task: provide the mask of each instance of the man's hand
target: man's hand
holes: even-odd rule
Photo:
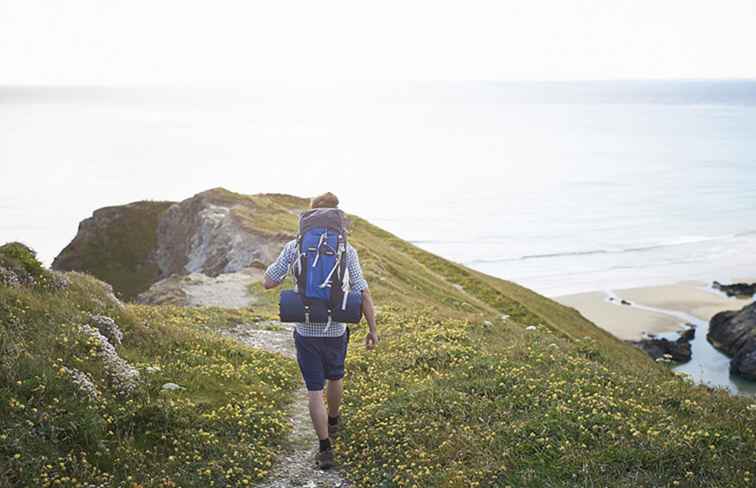
[[[375,348],[379,341],[379,340],[378,336],[376,332],[368,332],[365,339],[365,345],[367,350],[371,350]]]
[[[364,289],[362,292],[362,311],[368,323],[369,329],[368,333],[365,339],[365,345],[367,350],[371,350],[375,348],[379,341],[376,328],[376,322],[374,306],[370,293],[368,289]]]
[[[266,289],[270,289],[274,288],[280,284],[281,283],[273,281],[267,276],[268,275],[264,276],[263,287]]]

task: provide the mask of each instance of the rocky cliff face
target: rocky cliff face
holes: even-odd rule
[[[213,277],[227,273],[234,273],[247,268],[262,268],[276,257],[284,242],[296,236],[297,213],[307,207],[307,200],[278,195],[239,195],[223,189],[212,189],[180,202],[142,202],[96,210],[92,217],[82,222],[77,235],[53,262],[54,269],[84,271],[112,284],[117,293],[124,298],[133,299],[156,283],[172,277],[198,273]]]
[[[234,200],[227,198],[225,191],[211,190],[171,206],[162,216],[157,228],[157,246],[154,256],[163,278],[176,274],[201,273],[212,277],[224,273],[232,273],[254,265],[261,266],[272,261],[280,251],[282,243],[294,236],[283,232],[275,235],[256,232],[242,221],[240,214],[256,212],[258,206],[253,199],[241,198]]]
[[[53,261],[52,269],[64,271],[83,271],[113,285],[115,291],[122,298],[133,298],[138,293],[160,278],[161,274],[153,255],[157,242],[156,230],[160,217],[173,202],[145,202],[132,203],[127,205],[108,207],[96,210],[91,217],[82,221],[74,238]]]
[[[711,321],[709,332],[707,337],[714,346],[733,357],[731,364],[731,372],[752,380],[756,380],[756,301],[739,311],[732,311],[722,312],[714,316]]]

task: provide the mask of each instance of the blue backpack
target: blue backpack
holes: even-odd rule
[[[340,322],[358,323],[361,318],[361,294],[350,293],[349,274],[347,268],[347,221],[343,210],[332,208],[319,208],[306,211],[301,215],[297,243],[298,260],[292,266],[297,285],[296,291],[285,291],[281,292],[280,311],[282,322],[313,322],[330,324],[332,320]]]

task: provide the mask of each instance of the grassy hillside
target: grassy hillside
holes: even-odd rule
[[[756,445],[756,404],[753,399],[731,397],[728,393],[695,386],[589,322],[577,312],[511,282],[487,276],[432,255],[352,215],[351,243],[357,248],[379,310],[379,328],[384,340],[377,352],[367,353],[361,346],[361,333],[355,333],[347,366],[346,432],[338,445],[342,459],[358,486],[535,486],[542,487],[567,486],[701,486],[714,487],[755,486],[752,453]],[[296,216],[278,211],[281,227],[292,232],[296,227]],[[276,196],[258,196],[286,207]],[[257,312],[275,315],[274,304]]]
[[[34,277],[16,285],[0,280],[0,486],[242,486],[265,476],[271,464],[276,444],[288,428],[285,407],[297,382],[294,362],[272,354],[247,348],[208,332],[204,328],[255,319],[247,312],[119,305],[104,284],[82,273],[52,274],[41,268],[27,248],[16,244],[0,247],[0,269],[13,270],[13,276]],[[91,315],[112,317],[123,335],[121,345],[113,338],[115,357],[81,325],[98,323]],[[183,389],[167,392],[161,387],[168,382],[180,385]]]
[[[351,242],[356,247],[379,310],[379,332],[384,340],[376,351],[366,353],[361,342],[365,325],[354,328],[347,364],[345,430],[337,442],[338,458],[358,487],[416,486],[589,487],[685,486],[754,487],[756,436],[755,401],[693,385],[592,324],[575,311],[510,282],[490,277],[432,255],[352,215]],[[262,446],[282,435],[283,404],[298,376],[293,364],[278,357],[237,347],[203,333],[204,327],[228,327],[241,320],[276,317],[276,292],[250,286],[250,293],[264,295],[255,310],[230,312],[142,306],[114,307],[102,287],[89,277],[73,274],[69,290],[0,287],[1,345],[10,351],[19,346],[29,353],[4,355],[29,364],[4,366],[0,410],[13,412],[2,428],[15,429],[0,444],[11,460],[0,468],[6,480],[47,469],[32,454],[42,452],[50,459],[86,446],[87,460],[120,481],[145,471],[144,486],[160,486],[159,475],[180,481],[183,486],[208,486],[205,469],[253,479],[263,475],[270,457],[268,448],[237,450],[236,438]],[[106,376],[73,358],[89,354],[72,336],[61,346],[63,325],[86,322],[87,312],[112,315],[125,331],[123,345],[117,350],[148,379],[147,365],[161,365],[161,377],[138,390],[131,403],[116,399]],[[280,236],[296,233],[296,213],[307,201],[283,195],[244,196],[216,189],[218,198],[252,201],[256,211],[235,215],[249,231]],[[109,400],[98,415],[118,423],[119,430],[105,425],[93,435],[83,427],[65,430],[73,408],[78,419],[86,412],[73,404],[70,381],[59,375],[59,358],[69,367],[88,371]],[[70,395],[66,409],[56,411],[54,442],[35,443],[38,419],[27,412],[30,405],[44,405],[49,419],[53,397],[37,386],[38,377]],[[225,415],[254,406],[262,411],[257,418],[269,428],[258,431],[250,421],[241,430]],[[173,393],[191,398],[184,404],[159,389],[166,380],[193,387]],[[203,443],[204,435],[187,427],[204,421],[202,430],[225,442]],[[188,441],[174,448],[173,436]],[[165,416],[166,403],[178,411]],[[232,478],[231,486],[238,486],[244,478]],[[106,453],[97,442],[112,446]],[[160,427],[167,440],[154,434]]]

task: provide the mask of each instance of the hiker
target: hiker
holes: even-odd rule
[[[294,337],[298,364],[308,391],[309,410],[314,429],[319,439],[319,450],[316,464],[322,469],[328,469],[335,465],[331,439],[340,429],[339,409],[342,402],[344,365],[349,337],[349,330],[344,323],[333,321],[329,317],[327,322],[311,322],[308,314],[303,322],[295,324]],[[374,306],[359,261],[357,251],[347,243],[344,250],[345,255],[342,280],[346,280],[348,289],[353,293],[361,293],[362,303],[361,310],[370,326],[365,339],[365,347],[371,351],[379,341],[376,329]],[[299,239],[294,239],[286,244],[276,261],[266,269],[263,286],[268,290],[281,284],[288,273],[299,265]],[[331,210],[310,210],[310,214],[325,215],[345,224],[346,220],[342,211],[337,210],[339,201],[335,194],[326,193],[311,200],[311,209],[337,209]],[[339,260],[323,282],[330,288],[332,272],[338,268]],[[327,379],[327,413],[323,401],[323,391]],[[320,256],[321,241],[317,244],[318,254],[312,262],[316,263]]]

